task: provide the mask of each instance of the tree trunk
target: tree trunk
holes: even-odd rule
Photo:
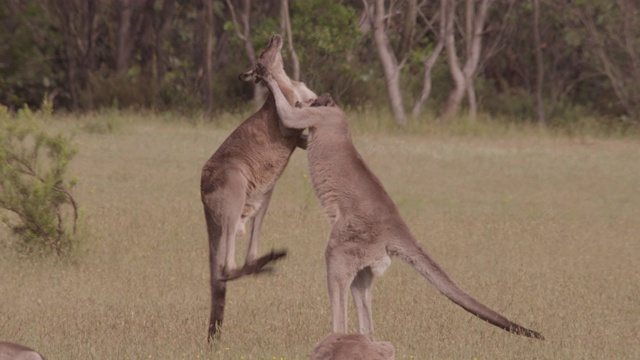
[[[573,3],[570,9],[580,20],[587,32],[588,36],[586,42],[589,46],[588,50],[598,60],[599,66],[597,70],[607,77],[613,93],[617,97],[619,109],[633,118],[640,116],[640,86],[638,82],[640,78],[640,46],[637,40],[637,35],[640,31],[640,27],[637,15],[640,11],[640,7],[635,0],[619,0],[614,2],[617,6],[611,9],[612,13],[618,13],[616,20],[607,20],[602,24],[598,23],[595,15],[594,5],[579,6]],[[640,119],[635,121],[640,123]]]
[[[96,8],[97,4],[92,1],[55,0],[49,4],[58,20],[62,39],[64,55],[63,61],[66,69],[66,89],[69,93],[71,110],[88,109],[93,109],[93,96],[88,81],[89,71],[93,64],[94,21],[96,17]]]
[[[467,57],[465,63],[464,68],[460,69],[459,61],[456,53],[455,44],[454,24],[455,18],[455,0],[446,1],[446,16],[447,22],[445,27],[446,36],[445,45],[450,71],[455,83],[455,87],[450,94],[444,110],[439,120],[445,120],[457,112],[466,91],[470,107],[470,116],[473,120],[476,116],[477,108],[475,94],[475,89],[473,83],[478,64],[480,59],[481,47],[482,33],[490,0],[481,0],[478,11],[476,10],[472,0],[467,0],[467,19],[474,19],[466,23],[472,30],[467,29],[467,37],[469,37],[467,45]],[[476,13],[472,17],[471,13]]]
[[[289,52],[291,57],[291,61],[293,69],[292,71],[293,79],[299,82],[300,78],[300,66],[298,57],[293,45],[292,37],[292,33],[288,3],[288,0],[281,0],[281,26],[283,34],[286,36],[288,47]]]
[[[466,79],[461,69],[455,47],[454,21],[455,17],[455,0],[442,0],[443,9],[445,24],[445,48],[447,57],[447,61],[451,75],[454,81],[454,88],[449,95],[442,114],[438,117],[437,121],[445,121],[457,112],[464,95],[466,87]]]
[[[546,123],[544,109],[542,89],[544,80],[544,68],[540,38],[539,29],[539,0],[533,0],[533,32],[535,53],[536,69],[536,78],[535,101],[535,110],[538,120],[539,125],[545,127]]]
[[[148,107],[154,105],[155,95],[155,79],[154,72],[155,46],[153,20],[155,14],[154,5],[155,0],[146,0],[141,15],[141,27],[137,39],[137,48],[139,49],[140,61],[140,71],[138,84],[140,93],[142,94],[144,103]]]
[[[474,44],[475,40],[474,33],[474,21],[475,7],[474,0],[466,0],[465,18],[466,34],[465,38],[466,46],[466,55],[467,61],[474,56]],[[466,92],[469,109],[469,117],[471,121],[475,121],[477,114],[477,105],[474,81],[473,80],[473,74],[469,74],[464,70],[465,76],[465,80],[467,88]]]
[[[251,0],[242,0],[243,6],[239,13],[240,21],[238,21],[238,17],[236,14],[236,9],[231,0],[225,0],[231,14],[233,24],[237,35],[244,43],[247,56],[251,64],[255,64],[257,60],[251,39],[250,33],[250,29]],[[254,84],[253,98],[254,108],[258,109],[262,104],[264,90],[262,89],[260,84]]]
[[[131,21],[132,15],[131,0],[120,0],[119,4],[120,6],[120,12],[116,49],[116,73],[122,73],[128,71],[131,52],[132,43],[131,40],[133,38],[131,30]]]
[[[415,29],[417,14],[417,0],[405,0],[406,9],[404,13],[404,20],[402,28],[401,39],[399,46],[398,53],[400,57],[407,53],[411,50]]]
[[[161,13],[160,18],[155,27],[156,33],[155,43],[156,65],[156,81],[158,84],[162,82],[166,71],[167,63],[166,55],[164,51],[164,45],[166,33],[170,27],[171,21],[174,11],[176,0],[164,0]],[[213,28],[213,22],[209,25]]]
[[[431,72],[444,47],[445,26],[444,11],[440,10],[440,21],[438,38],[438,42],[430,55],[424,59],[423,63],[424,67],[423,86],[420,97],[419,98],[414,105],[412,112],[412,117],[416,118],[420,116],[422,112],[423,106],[427,99],[429,98],[432,86]]]
[[[404,108],[400,86],[400,67],[395,56],[391,50],[384,28],[384,0],[375,0],[374,19],[373,18],[374,38],[377,51],[382,65],[386,83],[386,88],[395,122],[400,126],[404,126],[408,123]]]
[[[214,36],[213,19],[213,0],[199,0],[197,4],[197,14],[194,41],[195,49],[194,54],[197,72],[196,85],[200,94],[203,104],[205,117],[209,118],[212,116],[214,103],[212,93],[212,86],[213,40]]]
[[[430,56],[425,59],[423,63],[424,67],[423,86],[420,97],[419,98],[414,105],[412,112],[412,117],[415,118],[419,117],[421,115],[424,104],[429,97],[432,87],[432,81],[431,74],[437,60],[444,47],[444,44],[441,38],[440,38],[433,51]]]

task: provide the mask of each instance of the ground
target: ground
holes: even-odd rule
[[[575,138],[532,133],[477,136],[367,132],[354,130],[356,147],[387,189],[420,243],[464,289],[481,301],[519,324],[540,331],[548,340],[538,341],[512,335],[476,318],[447,300],[406,264],[395,258],[388,272],[374,283],[373,308],[377,339],[393,342],[397,359],[515,359],[638,358],[640,354],[640,241],[640,145],[637,140]],[[316,344],[330,329],[330,309],[326,288],[323,251],[330,228],[311,189],[304,151],[297,150],[277,187],[264,225],[261,254],[273,248],[287,248],[289,253],[272,274],[230,282],[223,338],[210,349],[206,341],[209,304],[207,239],[199,191],[200,168],[232,128],[141,119],[116,121],[111,127],[81,126],[78,120],[67,120],[57,127],[83,129],[75,136],[80,150],[69,170],[79,181],[75,193],[83,211],[83,244],[72,261],[19,259],[7,249],[0,249],[0,340],[19,342],[34,348],[50,359],[199,359],[305,359]],[[240,238],[238,255],[240,264],[247,238]],[[354,311],[350,306],[350,329],[357,328]]]

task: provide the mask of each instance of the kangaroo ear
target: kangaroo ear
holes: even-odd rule
[[[258,80],[255,75],[255,66],[253,66],[246,70],[240,74],[239,73],[238,79],[245,82],[251,82],[255,77],[256,83]]]

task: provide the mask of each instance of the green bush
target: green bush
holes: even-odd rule
[[[34,114],[26,107],[13,115],[5,108],[0,106],[0,218],[15,236],[9,243],[20,252],[31,254],[53,254],[60,256],[68,253],[75,243],[74,237],[78,215],[78,206],[70,191],[75,186],[75,180],[68,179],[66,172],[67,166],[77,151],[70,138],[61,134],[51,135],[44,129],[44,121],[52,115],[46,100],[42,107],[49,110]]]

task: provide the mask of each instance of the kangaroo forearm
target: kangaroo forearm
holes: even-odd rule
[[[277,82],[272,79],[267,79],[266,83],[273,95],[276,103],[277,112],[281,122],[285,127],[295,129],[305,129],[307,126],[301,126],[297,120],[297,116],[294,114],[294,110],[286,99],[279,86]]]
[[[286,99],[277,82],[272,78],[265,81],[268,87],[271,91],[274,97],[279,118],[284,127],[295,129],[305,129],[313,126],[324,119],[328,115],[336,111],[336,108],[324,107],[314,107],[296,108],[292,107]]]

